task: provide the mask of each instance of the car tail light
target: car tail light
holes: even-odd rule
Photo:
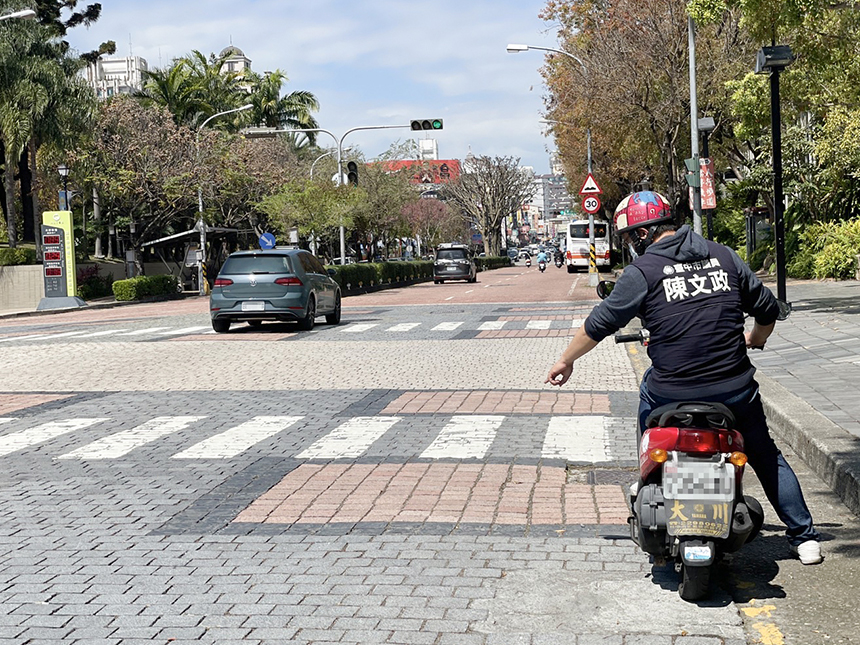
[[[297,277],[293,276],[294,277],[283,277],[275,279],[275,284],[284,285],[289,285],[302,286],[303,284],[301,280]]]
[[[690,453],[720,453],[720,446],[719,433],[707,430],[682,429],[679,434],[677,445],[677,450],[681,452]]]
[[[223,287],[232,285],[233,281],[231,279],[223,278],[216,278],[214,285],[216,287]]]
[[[571,251],[568,250],[566,253],[567,260],[568,259],[572,259],[572,255]]]

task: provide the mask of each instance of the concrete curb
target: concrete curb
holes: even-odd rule
[[[759,384],[764,408],[773,434],[789,444],[811,469],[836,493],[853,513],[860,515],[860,440],[827,418],[808,404],[759,370],[755,376]]]
[[[7,313],[0,314],[0,320],[18,318],[41,316],[97,309],[109,309],[117,307],[128,306],[185,299],[187,297],[199,297],[198,294],[189,295],[179,294],[169,296],[148,298],[142,300],[98,302],[81,307],[56,309],[24,311]]]

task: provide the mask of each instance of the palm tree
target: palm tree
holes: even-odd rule
[[[251,102],[255,107],[249,112],[255,123],[269,127],[305,129],[319,128],[319,124],[311,113],[319,110],[318,100],[311,92],[298,90],[281,97],[281,89],[288,79],[280,69],[262,76],[254,73],[248,74],[251,87]],[[315,133],[308,133],[306,140],[312,146],[315,141]]]

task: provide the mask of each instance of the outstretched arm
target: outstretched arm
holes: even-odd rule
[[[584,325],[578,328],[573,338],[558,360],[551,368],[545,382],[553,385],[560,386],[568,381],[572,373],[574,362],[598,345],[598,342],[591,339],[587,334]]]

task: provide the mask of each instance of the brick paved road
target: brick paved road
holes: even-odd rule
[[[571,386],[559,392],[542,384],[544,375],[593,301],[584,276],[515,268],[481,274],[479,284],[422,285],[349,299],[344,324],[298,335],[288,324],[221,335],[207,334],[206,303],[198,300],[0,322],[0,418],[0,543],[0,643],[426,643],[622,645],[739,645],[746,642],[743,620],[726,590],[716,586],[712,602],[694,606],[678,600],[674,573],[652,567],[626,538],[624,489],[635,463],[631,429],[637,382],[625,349],[606,342],[581,362]]]

